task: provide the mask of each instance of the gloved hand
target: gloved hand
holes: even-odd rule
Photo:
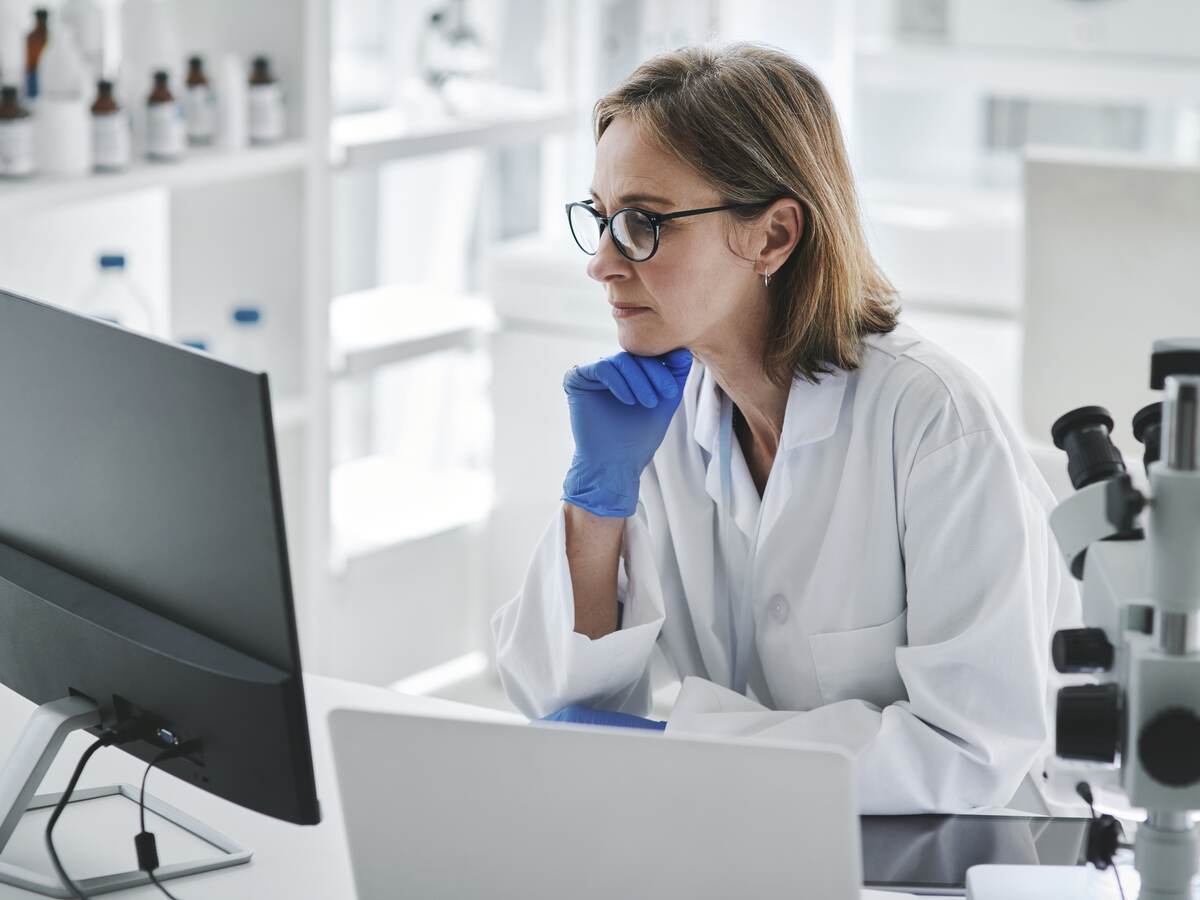
[[[693,358],[688,349],[676,349],[657,357],[642,357],[623,352],[588,365],[572,367],[563,378],[576,450],[565,480],[562,499],[599,516],[630,517],[636,512],[640,476],[660,444],[679,402]]]
[[[663,721],[653,720],[625,713],[603,710],[577,704],[572,704],[543,717],[538,721],[555,721],[639,728],[655,730],[665,730],[667,723]]]

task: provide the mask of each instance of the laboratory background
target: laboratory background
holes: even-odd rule
[[[1192,0],[432,0],[5,0],[0,8],[0,269],[5,290],[101,316],[269,374],[303,669],[320,675],[511,710],[495,675],[489,617],[518,590],[533,548],[555,509],[572,447],[561,379],[566,368],[619,350],[603,286],[589,279],[564,217],[564,203],[586,197],[593,168],[591,105],[651,54],[687,44],[755,39],[781,48],[816,70],[834,99],[852,159],[871,249],[900,292],[903,319],[971,366],[1023,432],[1056,493],[1070,493],[1063,456],[1050,446],[1049,423],[1071,406],[1104,401],[1116,414],[1115,442],[1135,453],[1128,416],[1155,397],[1144,379],[1152,338],[1200,332],[1200,299],[1193,262],[1200,233],[1200,12]],[[667,714],[677,686],[664,677],[654,693],[657,717]]]

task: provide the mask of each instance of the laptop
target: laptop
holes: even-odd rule
[[[742,738],[671,735],[665,732],[551,722],[482,722],[426,715],[337,709],[330,713],[329,728],[358,900],[406,897],[423,898],[542,900],[642,897],[664,898],[819,897],[823,900],[859,900],[862,890],[860,830],[851,756],[837,748]]]

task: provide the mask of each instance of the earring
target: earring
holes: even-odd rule
[[[769,287],[769,281],[771,276],[770,272],[764,272],[764,287]]]

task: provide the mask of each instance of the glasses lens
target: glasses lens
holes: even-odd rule
[[[614,239],[620,244],[632,260],[643,260],[649,257],[654,250],[655,230],[652,222],[642,213],[632,210],[625,210],[617,214],[610,222]]]
[[[599,246],[600,232],[599,223],[595,216],[587,207],[577,204],[571,206],[569,212],[569,221],[573,236],[580,248],[589,254],[595,254]]]

